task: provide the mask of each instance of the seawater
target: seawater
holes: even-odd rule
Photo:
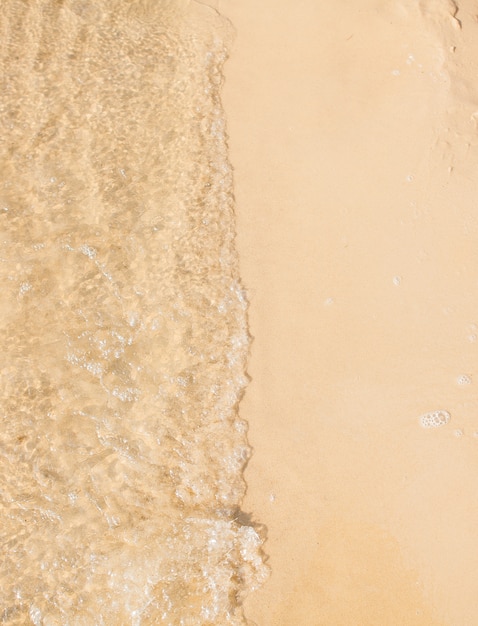
[[[261,554],[262,532],[239,511],[245,488],[242,474],[250,453],[245,424],[236,409],[246,383],[245,366],[249,343],[244,292],[240,283],[234,241],[233,189],[220,96],[222,69],[233,36],[228,22],[198,2],[155,0],[4,0],[0,14],[0,336],[1,340],[0,469],[0,622],[11,625],[246,625],[242,605],[245,595],[260,585],[268,573]]]

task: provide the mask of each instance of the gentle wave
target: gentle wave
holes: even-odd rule
[[[227,156],[225,122],[220,100],[221,73],[231,40],[230,25],[209,8],[185,2],[35,1],[6,0],[0,16],[1,45],[0,254],[0,336],[2,341],[0,463],[3,557],[0,566],[0,619],[3,624],[67,625],[158,624],[245,624],[241,600],[267,577],[258,528],[241,522],[240,507],[245,488],[242,472],[250,454],[245,425],[236,408],[246,383],[245,366],[249,343],[244,292],[240,283],[234,241],[232,175]]]

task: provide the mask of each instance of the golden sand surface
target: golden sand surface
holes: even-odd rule
[[[224,100],[230,138],[230,157],[234,168],[241,274],[250,299],[249,322],[253,340],[249,365],[250,382],[240,413],[250,424],[249,439],[255,451],[246,471],[248,489],[244,508],[268,527],[267,551],[272,572],[270,580],[246,602],[247,616],[261,626],[475,626],[478,622],[478,425],[476,385],[478,381],[478,183],[477,179],[478,67],[478,6],[473,1],[347,0],[326,3],[313,0],[219,0],[215,6],[232,20],[238,35],[226,72]],[[422,423],[419,417],[435,410],[443,413]]]

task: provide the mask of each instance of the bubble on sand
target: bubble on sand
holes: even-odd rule
[[[401,284],[401,280],[402,280],[400,276],[395,276],[392,280],[392,281],[395,286],[399,286]]]
[[[464,431],[461,429],[457,429],[453,431],[453,433],[456,438],[460,438],[464,436]]]
[[[463,374],[457,377],[457,383],[462,386],[469,385],[472,383],[472,377],[466,374]]]
[[[440,410],[427,413],[423,415],[419,418],[420,425],[424,428],[437,428],[446,425],[450,421],[451,417],[448,411]]]

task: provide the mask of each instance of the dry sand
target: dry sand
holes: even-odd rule
[[[272,572],[269,582],[247,601],[247,615],[261,626],[475,626],[478,622],[478,405],[476,389],[478,382],[478,186],[477,179],[478,77],[478,6],[472,1],[339,0],[329,3],[312,0],[218,0],[214,5],[231,19],[237,30],[236,44],[227,66],[224,96],[235,177],[242,276],[250,298],[250,328],[254,338],[249,367],[252,380],[241,408],[255,452],[247,470],[248,493],[244,508],[268,527],[267,551]],[[421,428],[418,417],[432,410],[447,410],[452,418],[440,428]]]

